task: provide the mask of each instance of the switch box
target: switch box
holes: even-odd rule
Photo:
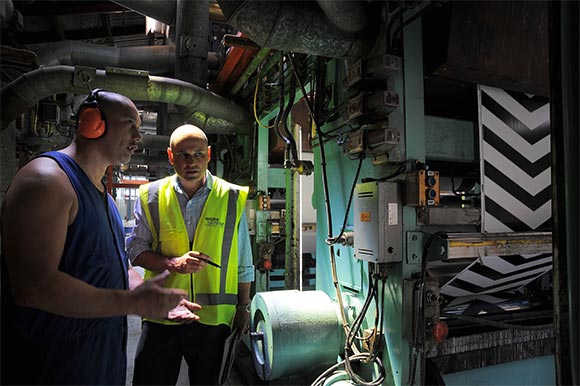
[[[440,190],[439,185],[439,172],[428,170],[418,170],[407,174],[406,203],[407,206],[439,206],[439,194]]]

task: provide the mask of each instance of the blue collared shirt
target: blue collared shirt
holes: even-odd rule
[[[199,189],[190,199],[182,188],[176,175],[173,176],[172,186],[176,193],[190,241],[192,240],[205,203],[213,185],[213,176],[208,170],[206,173],[206,184]],[[153,241],[153,237],[147,220],[143,213],[140,201],[138,198],[135,203],[134,215],[135,217],[135,226],[131,235],[127,241],[127,249],[129,257],[132,263],[142,253],[146,251],[150,251]],[[250,241],[248,226],[245,212],[243,212],[238,228],[238,282],[243,283],[252,282],[254,279],[254,271],[252,251]]]

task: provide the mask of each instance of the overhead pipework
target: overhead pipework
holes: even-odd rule
[[[218,1],[221,10],[230,24],[246,34],[262,47],[332,57],[362,57],[374,43],[371,38],[375,34],[369,33],[369,17],[363,6],[368,3],[362,1],[342,2],[316,1],[296,3],[292,2],[246,1]],[[115,3],[174,27],[178,22],[177,7],[179,2],[175,0],[157,2],[150,0],[116,0]]]
[[[103,69],[107,67],[113,67],[144,70],[154,74],[162,74],[174,72],[176,57],[176,50],[174,45],[141,46],[133,47],[116,47],[69,40],[45,44],[36,50],[40,64],[46,66],[68,65],[73,66],[88,66]],[[220,61],[218,53],[210,52],[207,55],[208,68],[214,70],[219,67]]]
[[[85,94],[89,88],[101,88],[122,94],[134,100],[169,103],[184,107],[184,117],[203,128],[207,133],[231,134],[248,132],[250,120],[248,111],[231,101],[207,90],[189,83],[169,78],[150,76],[148,72],[110,68],[106,70],[97,70],[93,68],[64,66],[54,66],[41,68],[23,75],[0,90],[0,108],[3,128],[44,98],[60,93],[72,93]]]
[[[369,52],[373,45],[377,33],[373,29],[375,23],[369,23],[362,9],[362,2],[355,2],[350,6],[355,10],[356,20],[347,32],[329,21],[328,14],[333,15],[332,19],[336,24],[341,23],[340,6],[333,8],[325,6],[326,15],[316,2],[268,1],[258,1],[222,0],[218,2],[229,24],[240,30],[262,47],[285,51],[337,58],[360,58]],[[359,29],[366,27],[363,31]]]

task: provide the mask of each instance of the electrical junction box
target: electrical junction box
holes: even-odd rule
[[[354,240],[355,258],[375,263],[390,263],[402,261],[402,232],[403,208],[400,191],[402,186],[395,182],[369,182],[355,185],[354,208]]]

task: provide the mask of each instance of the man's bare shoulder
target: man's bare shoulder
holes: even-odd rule
[[[17,187],[20,185],[24,188],[40,188],[53,189],[57,188],[60,190],[66,189],[66,185],[70,186],[67,175],[53,159],[45,157],[41,157],[33,159],[22,168],[18,172],[9,187]]]
[[[54,160],[44,157],[40,157],[32,160],[20,169],[12,181],[6,194],[4,203],[6,207],[26,205],[26,206],[35,207],[53,203],[59,206],[58,201],[63,206],[71,206],[76,200],[76,195],[65,172],[59,166]]]

